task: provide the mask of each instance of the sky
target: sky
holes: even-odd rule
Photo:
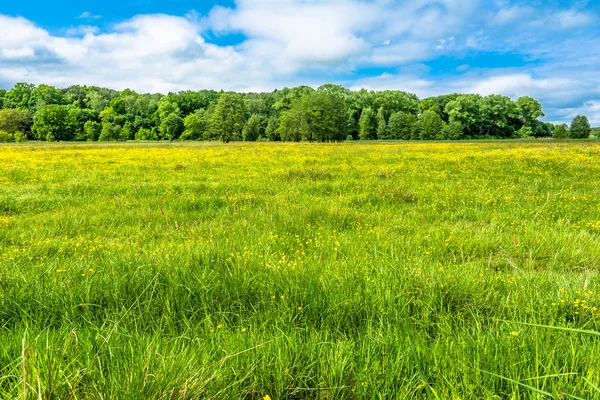
[[[130,88],[139,92],[162,92],[205,89],[247,91],[265,91],[300,85],[318,86],[330,82],[352,88],[404,90],[425,97],[449,93],[503,94],[515,99],[526,94],[542,101],[548,122],[568,122],[577,114],[586,114],[594,126],[600,126],[600,1],[530,0],[234,0],[215,1],[183,0],[54,0],[0,1],[0,87],[9,88],[16,82],[44,83],[64,87],[76,84],[101,86],[119,89]]]

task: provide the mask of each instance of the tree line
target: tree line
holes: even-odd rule
[[[205,90],[163,94],[140,94],[128,89],[119,91],[93,86],[73,86],[62,89],[42,84],[17,83],[11,90],[0,89],[0,142],[20,142],[28,140],[55,141],[192,140],[251,141],[263,140],[324,142],[350,140],[446,140],[544,137],[567,138],[588,138],[592,132],[588,118],[580,115],[574,118],[570,126],[539,121],[544,115],[541,103],[532,97],[525,96],[515,100],[502,95],[452,94],[420,99],[414,94],[394,90],[376,91],[361,90],[353,91],[339,85],[325,84],[316,89],[306,86],[286,88],[268,93],[241,93]]]

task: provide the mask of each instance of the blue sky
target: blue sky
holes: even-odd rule
[[[118,89],[129,88],[142,92],[163,92],[206,88],[245,91],[260,91],[304,84],[315,86],[328,82],[339,83],[351,88],[396,89],[412,92],[422,97],[455,92],[488,94],[499,93],[515,98],[528,94],[541,100],[549,122],[568,121],[579,112],[588,115],[595,126],[600,124],[600,1],[428,0],[233,0],[221,1],[165,0],[46,1],[30,0],[22,2],[1,2],[0,12],[0,87],[8,88],[18,81],[53,84],[62,87],[74,84],[100,85]]]

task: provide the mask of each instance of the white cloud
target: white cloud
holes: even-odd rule
[[[513,74],[494,76],[478,82],[465,91],[469,93],[476,93],[484,95],[495,94],[503,94],[514,98],[526,95],[531,95],[544,91],[553,91],[571,88],[576,85],[577,81],[572,79],[560,78],[534,79],[531,75],[524,73]]]
[[[517,6],[513,6],[508,8],[503,8],[498,11],[494,17],[493,23],[497,25],[503,25],[507,24],[527,18],[529,18],[535,14],[535,8],[527,6],[525,7]]]
[[[575,116],[579,115],[583,115],[587,116],[589,120],[592,127],[600,127],[600,99],[585,102],[582,106],[560,110],[562,118],[555,121],[556,123],[563,122],[570,122]]]
[[[99,28],[95,26],[85,25],[81,25],[74,27],[68,28],[65,32],[67,36],[79,36],[89,34],[95,34],[99,32]]]
[[[450,38],[439,39],[437,47],[436,45],[436,50],[441,51],[445,51],[452,50],[455,46],[455,38],[453,37],[448,37]]]
[[[83,19],[92,20],[99,19],[102,17],[99,15],[95,15],[88,11],[85,11],[76,18],[79,19]]]
[[[37,27],[29,21],[21,17],[12,18],[6,16],[0,15],[0,38],[3,38],[0,42],[0,49],[18,49],[30,45],[38,46],[46,43],[50,36],[45,30]]]
[[[240,49],[250,58],[269,56],[286,71],[298,71],[310,66],[319,66],[330,68],[332,64],[387,65],[431,57],[436,53],[431,41],[444,40],[446,49],[454,39],[449,33],[461,29],[464,16],[472,12],[477,0],[455,0],[399,2],[382,0],[370,2],[354,0],[341,1],[261,0],[238,0],[234,9],[215,7],[202,23],[203,27],[220,33],[242,32],[248,39]]]
[[[109,33],[96,33],[92,30],[79,37],[56,37],[21,18],[0,17],[0,35],[9,38],[0,42],[0,81],[11,82],[20,80],[64,86],[72,84],[92,84],[120,88],[130,87],[142,91],[163,91],[202,87],[217,88],[227,86],[238,88],[252,84],[251,74],[244,73],[244,61],[234,49],[207,44],[199,34],[199,27],[185,18],[162,15],[150,15],[137,17],[117,25]],[[35,58],[24,68],[10,62],[17,56]],[[16,31],[20,37],[11,36]]]
[[[24,59],[34,57],[35,53],[34,49],[30,47],[22,47],[20,48],[8,48],[0,50],[0,59],[4,58],[5,59]]]
[[[563,28],[570,28],[584,26],[590,24],[595,20],[594,16],[573,10],[569,10],[558,13],[558,17],[560,24]]]
[[[214,7],[206,19],[192,13],[185,17],[162,15],[141,15],[108,28],[106,33],[89,24],[66,29],[64,37],[52,35],[26,19],[0,16],[0,37],[7,38],[0,43],[0,55],[4,67],[0,73],[0,82],[14,82],[15,71],[23,71],[23,76],[17,79],[65,85],[78,83],[104,85],[116,88],[130,87],[142,91],[173,90],[206,87],[242,90],[253,88],[271,89],[296,82],[298,73],[349,73],[365,66],[389,66],[419,61],[436,56],[435,46],[439,39],[448,48],[454,40],[453,32],[461,28],[461,22],[477,0],[417,0],[412,2],[344,0],[238,0],[234,8]],[[204,40],[209,32],[213,35],[243,34],[246,40],[235,46],[217,46]],[[13,61],[26,58],[33,61],[23,69]],[[79,18],[88,20],[97,17],[86,11]]]

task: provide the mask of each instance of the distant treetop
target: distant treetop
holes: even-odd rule
[[[541,103],[532,97],[525,96],[514,101],[508,97],[499,95],[451,94],[420,99],[414,94],[396,90],[374,91],[362,90],[354,91],[335,84],[325,84],[316,89],[306,86],[285,88],[268,93],[240,93],[206,90],[161,94],[140,94],[128,89],[121,91],[92,86],[73,86],[61,89],[52,86],[17,83],[11,90],[0,89],[0,141],[47,140],[111,141],[120,140],[189,140],[254,141],[258,140],[319,142],[353,140],[443,140],[539,137],[574,138],[588,138],[593,131],[586,116],[576,116],[570,127],[539,121],[544,115]]]

